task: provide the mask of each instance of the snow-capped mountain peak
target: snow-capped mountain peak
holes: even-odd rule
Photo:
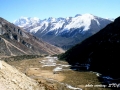
[[[77,43],[82,41],[83,40],[96,33],[101,29],[103,28],[108,24],[112,22],[111,20],[95,16],[91,14],[87,13],[88,14],[77,14],[73,17],[68,17],[64,18],[62,17],[56,18],[52,17],[45,19],[41,20],[38,18],[30,18],[24,17],[17,20],[13,23],[25,29],[29,32],[40,38],[41,38],[47,42],[52,43],[50,44],[56,45],[63,48],[69,48],[73,45],[77,44]]]
[[[13,23],[14,23],[19,26],[20,25],[22,25],[28,22],[28,17],[20,17],[19,19],[14,21]]]
[[[94,19],[96,17],[94,15],[88,13],[80,15],[85,18]]]
[[[30,18],[32,17],[22,17],[14,22],[14,24],[15,24],[25,29],[29,32],[33,33],[37,33],[38,31],[42,33],[46,34],[50,32],[54,32],[55,35],[60,35],[62,32],[62,34],[67,32],[68,33],[69,31],[72,32],[77,29],[79,29],[79,31],[87,31],[91,29],[91,25],[92,27],[94,22],[94,25],[97,25],[94,27],[98,26],[98,28],[103,27],[102,25],[101,27],[101,21],[102,23],[105,19],[98,17],[88,13],[85,14],[76,14],[75,17],[70,17],[64,18],[60,17],[60,18],[49,17],[48,19],[40,20],[40,19],[36,17]],[[112,22],[108,19],[106,19],[107,22]]]
[[[32,26],[37,27],[39,25],[40,21],[40,19],[36,17],[30,18],[32,17],[22,17],[19,19],[14,21],[13,23],[18,26],[23,28],[26,29],[30,27],[34,27]]]
[[[82,14],[84,15],[77,14],[74,18],[73,16],[71,23],[66,26],[65,29],[70,30],[72,28],[83,28],[83,31],[89,30],[91,24],[91,20],[95,20],[95,16],[94,16],[90,14]]]

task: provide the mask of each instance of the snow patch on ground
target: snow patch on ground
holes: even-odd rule
[[[83,90],[81,88],[77,88],[65,83],[61,83],[53,79],[47,79],[53,82],[56,82],[62,85],[62,86],[66,86],[65,87],[70,89],[71,90]]]
[[[56,66],[56,63],[58,59],[56,58],[58,57],[51,57],[50,56],[46,57],[46,60],[44,60],[38,62],[43,64],[42,67],[44,67],[49,66],[47,67],[52,66]]]
[[[90,71],[96,74],[96,76],[101,77],[104,79],[112,80],[114,79],[109,76],[102,76],[102,74],[99,74],[101,73]]]
[[[83,90],[80,88],[76,88],[70,85],[66,84],[67,88],[74,90]]]
[[[100,73],[96,73],[96,74],[98,77],[102,75]]]
[[[104,80],[105,79],[113,80],[114,79],[108,76],[103,76]]]
[[[62,71],[65,70],[72,70],[70,69],[64,69],[64,67],[70,67],[71,65],[57,64],[58,58],[57,57],[53,57],[49,56],[44,58],[47,60],[44,60],[38,62],[43,64],[42,67],[44,67],[49,66],[47,67],[52,66],[56,67],[53,69],[53,73],[56,74],[56,72]],[[48,79],[48,80],[57,82],[58,83],[64,86],[65,86],[71,90],[83,90],[81,88],[77,88],[72,86],[65,83],[61,83],[53,79]]]
[[[62,71],[62,67],[57,67],[52,70],[54,71]]]
[[[60,65],[63,67],[70,67],[72,65]]]
[[[44,58],[47,60],[44,60],[38,62],[43,64],[42,67],[44,67],[49,66],[47,67],[52,66],[57,66],[52,70],[55,71],[62,71],[63,69],[63,67],[70,67],[72,65],[69,65],[57,64],[58,58],[56,57],[52,57],[48,56]]]

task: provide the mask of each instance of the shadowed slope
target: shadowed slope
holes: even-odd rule
[[[96,34],[87,39],[73,47],[66,52],[62,55],[61,55],[60,59],[64,59],[69,62],[69,63],[73,65],[77,63],[79,63],[79,65],[84,63],[85,64],[90,64],[90,70],[92,70],[100,72],[106,75],[109,75],[116,78],[120,77],[120,74],[118,73],[120,66],[119,68],[120,52],[120,17],[118,17],[114,22],[108,25],[103,29],[101,30]]]

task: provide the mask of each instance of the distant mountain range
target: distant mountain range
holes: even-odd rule
[[[62,55],[61,55],[60,59],[64,59],[69,62],[69,63],[73,65],[77,65],[80,66],[82,64],[86,65],[88,64],[90,65],[89,69],[93,71],[99,72],[103,74],[103,75],[107,75],[112,77],[115,78],[120,78],[120,76],[119,71],[118,73],[120,67],[119,63],[120,59],[120,17],[118,17],[114,22],[109,24],[104,28],[97,33],[78,44],[67,51]],[[120,79],[114,79],[117,81],[118,80],[120,83]]]
[[[84,14],[82,15],[78,14],[74,16],[76,17],[72,17],[62,18],[63,17],[57,18],[53,18],[51,17],[47,19],[41,20],[38,18],[34,18],[22,17],[14,22],[14,24],[18,26],[23,28],[24,29],[28,32],[29,32],[38,37],[50,43],[59,47],[62,47],[64,49],[68,49],[78,43],[84,40],[90,36],[94,34],[99,31],[99,30],[103,28],[108,24],[112,22],[112,20],[98,17],[91,14]]]
[[[63,52],[65,51],[55,46],[49,44],[41,40],[30,34],[26,32],[21,28],[9,22],[2,18],[0,18],[0,56],[9,56],[24,55],[35,55],[48,54],[52,55],[53,54],[58,54]]]

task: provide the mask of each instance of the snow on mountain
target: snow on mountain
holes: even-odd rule
[[[56,18],[50,17],[49,17],[47,21],[50,22],[55,22],[56,20]]]
[[[22,17],[19,19],[14,21],[13,23],[18,26],[23,28],[26,29],[30,27],[36,27],[40,25],[40,19],[36,17],[30,18],[32,17]]]
[[[96,22],[98,25],[99,27],[100,23],[98,19],[99,18],[91,14],[81,14],[83,15],[78,14],[76,15],[75,16],[75,17],[60,18],[56,18],[50,17],[48,19],[40,20],[39,18],[33,17],[35,18],[22,17],[19,19],[14,21],[14,24],[25,29],[29,32],[33,33],[37,33],[37,31],[41,30],[41,33],[45,31],[46,33],[49,32],[54,31],[55,34],[59,35],[61,33],[65,32],[65,30],[70,31],[68,30],[82,28],[83,30],[81,31],[86,31],[90,29],[91,22],[92,20],[96,21]],[[47,29],[49,30],[46,30]]]
[[[39,29],[43,29],[41,31],[41,34],[48,26],[49,22],[48,22],[45,20],[44,19],[41,23],[40,22],[38,26],[34,26],[29,29],[30,34],[31,33],[36,33]],[[25,28],[24,27],[24,29],[25,29]],[[26,27],[26,29],[27,29],[27,28]]]
[[[43,26],[40,26],[36,27],[30,30],[31,34],[32,32],[35,33]]]
[[[111,21],[114,21],[116,19],[114,18],[105,18]]]
[[[77,28],[84,27],[83,31],[84,29],[84,31],[89,29],[91,23],[91,19],[92,20],[96,18],[92,15],[90,14],[85,14],[81,15],[78,15],[72,18],[72,19],[71,23],[66,26],[65,29],[71,30],[69,29],[73,28]]]
[[[65,17],[67,18],[60,17],[58,18],[50,17],[47,19],[41,20],[38,18],[34,18],[22,17],[14,22],[14,24],[23,28],[27,31],[44,40],[54,45],[56,45],[58,46],[65,43],[64,47],[65,46],[66,48],[66,42],[67,44],[69,43],[71,47],[71,43],[73,44],[77,44],[75,43],[80,42],[86,38],[94,34],[99,31],[99,30],[103,28],[108,24],[112,22],[111,20],[95,16],[91,14],[78,14],[73,17]],[[66,39],[67,41],[63,40]],[[60,40],[57,39],[59,38]],[[75,40],[74,38],[75,36]]]

